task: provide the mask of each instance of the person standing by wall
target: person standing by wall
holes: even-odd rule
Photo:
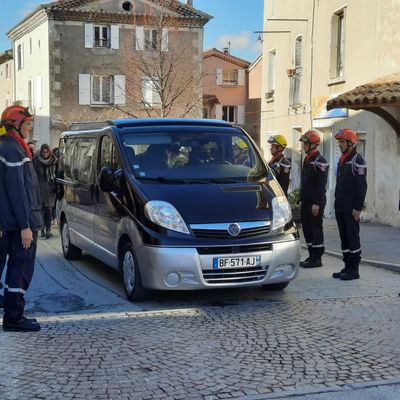
[[[361,248],[359,232],[360,228],[359,223],[362,209],[365,201],[367,190],[367,182],[366,178],[367,168],[366,164],[363,158],[356,150],[356,146],[358,139],[356,133],[349,129],[341,129],[335,136],[342,154],[339,160],[337,174],[337,181],[335,191],[335,214],[340,236],[343,259],[345,266],[341,271],[333,273],[333,278],[338,278],[342,280],[348,280],[359,279],[359,265],[361,258]]]
[[[53,209],[55,200],[56,170],[56,165],[57,161],[55,157],[52,153],[49,144],[42,144],[39,153],[34,160],[34,166],[38,178],[42,203],[42,207],[44,226],[41,231],[41,237],[52,238],[51,227],[53,216]]]
[[[8,243],[6,237],[6,232],[2,230],[1,225],[0,227],[0,289],[2,289],[3,288],[2,277],[6,262],[8,247]],[[0,144],[1,144],[5,136],[6,130],[1,125],[0,127]],[[3,304],[4,300],[3,296],[0,293],[0,309],[3,308]]]
[[[320,153],[317,148],[320,143],[320,136],[316,131],[310,130],[300,137],[306,156],[303,163],[300,194],[301,208],[301,219],[304,237],[308,248],[309,256],[305,261],[300,264],[303,268],[314,268],[322,266],[322,256],[324,252],[323,216],[326,203],[326,188],[329,165],[326,159]]]
[[[42,226],[40,193],[36,174],[33,165],[30,152],[26,142],[32,127],[33,116],[29,113],[28,109],[21,106],[10,106],[3,111],[0,122],[6,129],[6,134],[0,146],[0,210],[0,224],[2,232],[6,232],[8,243],[8,259],[4,295],[3,331],[40,331],[40,324],[34,319],[29,319],[24,316],[25,301],[24,296],[30,284],[34,271],[37,243],[37,231]]]
[[[267,142],[271,144],[270,150],[272,157],[268,165],[269,165],[280,185],[286,196],[288,195],[289,180],[290,174],[291,164],[289,160],[284,156],[284,151],[287,146],[287,141],[283,135],[274,135],[269,138]]]

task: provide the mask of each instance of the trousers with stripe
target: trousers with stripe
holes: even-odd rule
[[[361,259],[361,249],[360,238],[359,234],[360,228],[359,221],[355,221],[354,217],[348,213],[341,213],[336,211],[335,215],[339,231],[341,241],[341,245],[343,256],[343,260],[345,264],[349,264],[353,265],[359,263]]]
[[[24,249],[22,245],[21,235],[21,231],[7,231],[8,243],[8,259],[4,293],[4,318],[10,321],[19,321],[23,317],[25,305],[24,295],[30,284],[33,276],[37,245],[37,232],[33,232],[33,240],[30,248]]]
[[[8,251],[8,239],[7,232],[3,230],[0,239],[0,288],[4,287],[1,280],[5,265]]]
[[[312,208],[313,202],[307,201],[302,201],[301,206],[301,218],[302,228],[305,240],[310,253],[320,258],[323,254],[325,249],[324,244],[323,221],[323,216],[325,204],[320,205],[319,212],[317,216],[312,216]]]

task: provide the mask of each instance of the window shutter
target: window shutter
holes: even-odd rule
[[[239,69],[238,72],[238,86],[245,86],[245,72],[247,72],[243,69]]]
[[[244,125],[245,121],[245,109],[244,105],[238,105],[237,108],[237,123],[240,125]]]
[[[275,51],[273,51],[269,53],[269,57],[268,76],[268,91],[274,91],[275,89],[275,59],[276,55]]]
[[[21,69],[24,68],[24,44],[22,41],[21,46]]]
[[[90,92],[91,94],[90,85],[91,80],[90,78],[90,74],[79,74],[79,104],[82,105],[90,105]]]
[[[119,26],[117,25],[111,25],[111,48],[114,49],[119,49]]]
[[[296,39],[295,46],[295,68],[301,67],[302,63],[302,37],[300,36]]]
[[[94,24],[85,24],[85,48],[93,48],[94,40]]]
[[[152,105],[153,94],[152,85],[151,81],[148,79],[143,79],[142,82],[142,94],[143,100],[146,105]]]
[[[223,81],[223,73],[222,69],[217,69],[216,72],[216,84],[220,86],[222,85]]]
[[[144,28],[142,27],[136,27],[136,46],[136,50],[140,50],[138,51],[144,50]]]
[[[35,88],[35,105],[37,109],[41,109],[42,107],[42,77],[43,76],[39,75],[36,77]]]
[[[215,105],[216,113],[216,119],[217,119],[221,120],[222,118],[222,106],[221,104],[217,104]]]
[[[168,28],[162,28],[162,34],[161,43],[162,51],[167,52],[168,50]]]
[[[114,78],[114,104],[121,104],[121,105],[125,104],[126,100],[125,99],[125,76],[123,75],[115,75]]]

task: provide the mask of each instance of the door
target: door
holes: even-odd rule
[[[115,266],[117,254],[117,231],[118,223],[121,217],[118,205],[118,194],[113,192],[109,193],[105,193],[101,191],[97,182],[95,186],[96,213],[95,230],[95,240],[100,249],[104,254],[105,260],[107,263]],[[100,143],[98,152],[97,173],[99,177],[102,167],[111,167],[115,173],[120,168],[113,140],[110,135],[105,135],[100,138]]]
[[[67,215],[67,219],[78,246],[87,249],[92,247],[94,239],[94,221],[95,217],[94,202],[94,188],[95,156],[96,138],[81,138],[76,140],[71,161],[69,173],[73,182],[72,189],[74,193],[73,201],[68,209]]]

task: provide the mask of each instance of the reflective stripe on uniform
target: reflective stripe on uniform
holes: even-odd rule
[[[21,166],[27,162],[30,162],[31,160],[31,159],[27,157],[22,160],[23,161],[17,162],[9,162],[4,158],[0,156],[0,162],[3,162],[6,166],[11,167],[17,167]]]
[[[11,288],[7,285],[5,285],[5,289],[10,292],[15,293],[20,293],[24,294],[27,292],[23,289],[19,288]]]
[[[321,245],[311,245],[311,247],[315,248],[319,248],[324,247],[324,244],[319,244]]]
[[[349,251],[350,253],[354,253],[361,252],[361,248],[359,248],[359,249],[351,251],[350,249]]]
[[[348,249],[344,249],[346,250],[342,250],[342,253],[348,253],[351,251]]]

